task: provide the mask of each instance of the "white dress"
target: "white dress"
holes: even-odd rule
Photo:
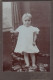
[[[23,25],[19,26],[16,30],[16,32],[20,32],[19,33],[16,46],[14,52],[16,53],[20,53],[24,52],[29,53],[38,53],[39,51],[38,47],[36,46],[38,45],[33,46],[33,34],[35,31],[37,35],[39,33],[39,29],[36,27],[31,26],[27,27]]]

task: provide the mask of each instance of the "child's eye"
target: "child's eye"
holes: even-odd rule
[[[27,20],[30,21],[32,20]]]
[[[27,21],[26,19],[25,21]]]
[[[27,21],[32,21],[30,20],[24,20]]]

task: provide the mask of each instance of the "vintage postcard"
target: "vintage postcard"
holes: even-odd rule
[[[15,75],[10,72],[15,72],[17,73],[15,74],[20,76],[20,74],[23,75],[25,75],[26,78],[26,80],[53,80],[50,77],[51,70],[52,58],[51,59],[52,52],[51,48],[52,44],[51,39],[51,32],[52,28],[51,30],[52,24],[52,1],[6,1],[8,0],[0,2],[2,3],[2,29],[1,27],[2,31],[2,55],[1,53],[2,57],[2,72],[4,72],[12,74],[12,76]],[[27,78],[26,75],[28,75],[28,76]],[[22,80],[21,77],[20,80]],[[19,79],[18,76],[17,78]],[[25,78],[23,78],[24,80]]]

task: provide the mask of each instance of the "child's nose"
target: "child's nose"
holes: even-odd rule
[[[29,23],[29,21],[26,22]]]
[[[25,22],[28,23],[28,21]]]

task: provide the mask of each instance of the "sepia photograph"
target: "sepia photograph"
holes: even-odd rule
[[[8,71],[13,72],[50,72],[50,53],[51,55],[50,50],[50,35],[51,19],[51,1],[14,1],[12,2],[2,2],[2,25],[3,41],[3,60],[2,58],[3,62],[3,72],[7,71],[8,73]]]

